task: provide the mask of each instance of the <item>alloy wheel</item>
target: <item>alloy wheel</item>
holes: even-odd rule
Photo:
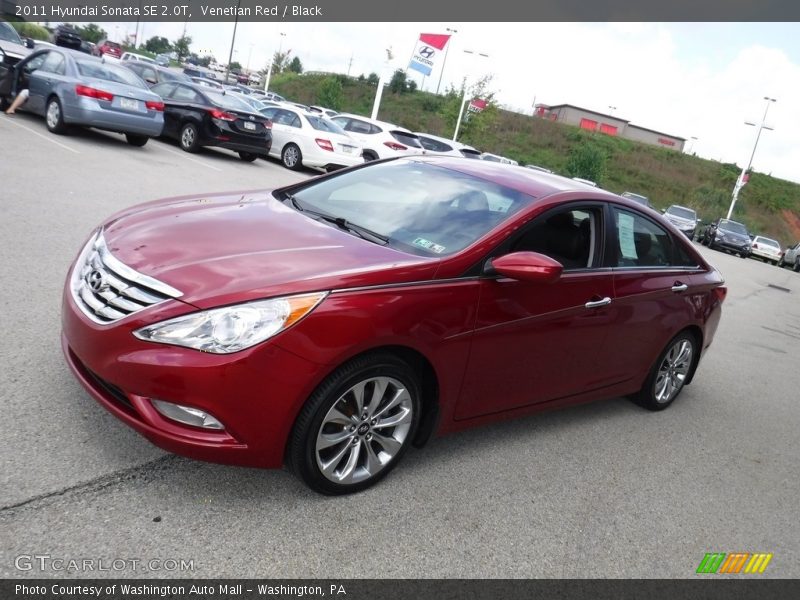
[[[60,107],[57,101],[51,101],[47,107],[46,120],[47,124],[50,129],[55,129],[58,127],[60,120]]]
[[[294,146],[288,146],[284,151],[283,158],[284,164],[289,168],[294,168],[297,163],[298,159],[298,149]]]
[[[666,354],[658,370],[654,385],[654,393],[656,402],[663,404],[672,400],[683,386],[691,368],[693,356],[693,347],[690,341],[686,339],[678,339]]]
[[[190,127],[185,127],[182,133],[181,138],[181,143],[184,148],[191,148],[194,143],[195,135],[194,130]]]
[[[339,397],[324,417],[316,438],[315,453],[318,468],[324,477],[337,484],[353,484],[368,480],[384,469],[398,454],[405,444],[413,421],[413,403],[410,393],[399,380],[389,377],[379,376],[362,380],[351,387]]]

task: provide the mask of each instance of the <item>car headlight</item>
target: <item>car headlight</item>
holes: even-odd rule
[[[313,293],[251,302],[184,315],[136,330],[133,335],[143,340],[186,347],[216,354],[229,354],[248,348],[264,341],[293,325],[313,310],[326,296],[328,292]]]

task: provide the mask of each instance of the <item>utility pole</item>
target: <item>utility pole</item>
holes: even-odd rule
[[[757,134],[752,152],[748,164],[742,171],[734,187],[731,202],[726,218],[730,219],[740,191],[747,181],[746,176],[751,167],[761,134],[762,129],[774,130],[765,124],[767,114],[770,104],[776,102],[776,99],[764,96],[764,100],[767,100],[765,111],[761,122],[758,126]],[[754,126],[757,124],[750,122],[745,122],[746,125]]]
[[[348,76],[349,78],[350,74],[351,68],[353,61],[353,57],[352,53],[348,63],[347,77]]]
[[[457,141],[457,139],[461,124],[465,108],[468,98],[469,86],[465,79],[464,85],[464,89],[462,101],[453,137],[453,141]],[[489,58],[488,54],[476,52],[471,50],[464,50],[464,53],[485,58]]]

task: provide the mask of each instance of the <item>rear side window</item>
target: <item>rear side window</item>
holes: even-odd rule
[[[671,237],[665,230],[648,219],[635,213],[612,207],[616,232],[617,248],[610,249],[611,264],[615,267],[653,267],[676,266],[673,260],[673,242]]]
[[[391,136],[400,143],[410,147],[418,148],[422,148],[418,137],[414,134],[397,130],[389,132]]]

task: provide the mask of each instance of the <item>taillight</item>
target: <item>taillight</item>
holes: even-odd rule
[[[328,139],[317,138],[315,140],[319,147],[324,150],[333,152],[334,150],[332,143]]]
[[[408,148],[404,145],[395,142],[389,141],[383,143],[385,145],[391,149],[397,151],[407,150]]]
[[[264,123],[264,127],[267,129],[272,129],[272,126],[273,124],[271,120],[266,120]]]
[[[237,120],[237,116],[233,114],[217,109],[210,109],[209,112],[212,118],[230,122]]]
[[[718,286],[713,289],[713,293],[720,303],[724,302],[727,295],[727,287],[723,286]]]
[[[163,112],[165,107],[163,102],[157,101],[146,101],[145,103],[147,110],[153,110]]]
[[[759,247],[757,243],[754,243],[752,246],[752,247],[757,249]]]
[[[110,93],[102,90],[82,85],[76,85],[75,91],[77,95],[97,99],[109,101],[113,101],[114,96]]]

